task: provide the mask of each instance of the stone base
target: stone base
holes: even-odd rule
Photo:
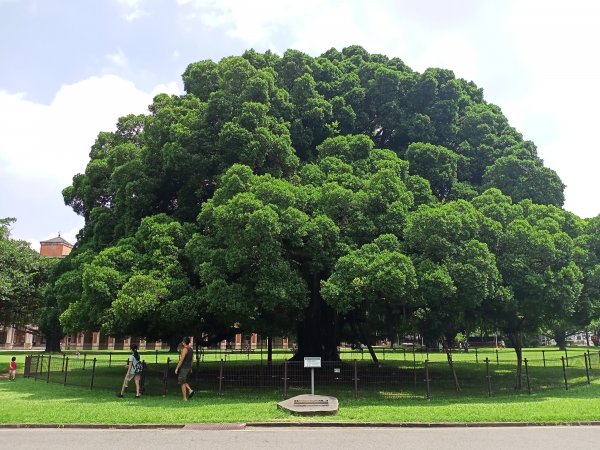
[[[292,413],[300,415],[329,415],[336,414],[339,408],[339,404],[337,398],[329,396],[303,394],[288,399],[278,403],[277,407]]]

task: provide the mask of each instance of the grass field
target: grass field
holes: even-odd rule
[[[200,389],[194,399],[185,403],[174,393],[164,398],[159,396],[147,397],[137,400],[131,396],[124,399],[117,399],[112,392],[59,385],[21,378],[14,382],[0,379],[0,402],[3,406],[0,423],[25,424],[35,423],[58,424],[86,423],[91,424],[158,424],[285,421],[298,422],[316,420],[338,422],[416,422],[420,423],[451,422],[569,422],[600,420],[600,385],[599,381],[567,391],[556,389],[537,394],[497,398],[466,397],[425,401],[421,399],[398,400],[371,396],[355,399],[348,393],[339,393],[340,409],[338,415],[321,418],[309,418],[290,415],[276,408],[276,399],[273,392],[263,391],[232,396],[218,396],[213,392]],[[323,390],[322,394],[332,394]]]
[[[357,399],[350,383],[337,385],[330,383],[317,384],[317,393],[336,396],[340,401],[340,411],[338,415],[316,420],[370,422],[567,422],[600,420],[600,373],[599,352],[594,348],[590,348],[592,383],[587,385],[583,354],[587,348],[568,349],[569,369],[569,391],[563,388],[561,356],[566,354],[555,349],[526,349],[524,355],[529,361],[533,394],[528,395],[526,388],[519,395],[514,392],[514,351],[510,349],[489,349],[452,354],[462,391],[457,393],[448,369],[447,356],[440,352],[384,351],[379,348],[378,357],[393,378],[391,387],[387,385],[391,378],[382,378],[370,383],[367,375],[362,374]],[[142,355],[152,368],[148,373],[147,395],[139,401],[133,398],[117,399],[114,395],[122,380],[127,352],[110,352],[103,351],[75,356],[74,352],[53,355],[48,384],[44,371],[37,381],[20,377],[14,383],[0,378],[0,404],[10,405],[0,417],[0,423],[47,423],[51,424],[94,423],[116,424],[129,423],[159,423],[170,424],[194,422],[305,421],[310,419],[293,416],[276,409],[276,402],[284,397],[278,377],[272,386],[238,388],[236,384],[224,385],[223,395],[218,395],[216,378],[220,359],[226,360],[224,365],[245,374],[249,368],[266,368],[266,354],[225,354],[221,352],[205,352],[201,366],[203,372],[197,387],[197,396],[190,402],[182,402],[173,374],[168,381],[168,394],[163,397],[161,373],[168,357],[176,361],[177,355],[160,352],[146,352]],[[343,372],[353,369],[352,359],[364,368],[368,367],[368,353],[354,352],[343,353],[342,374],[348,381],[352,375]],[[426,399],[422,370],[413,382],[414,367],[423,367],[425,358],[430,362],[431,400]],[[7,368],[11,356],[15,354],[21,372],[26,352],[0,352],[0,367]],[[290,384],[287,396],[310,392],[304,383]],[[486,388],[486,356],[493,381],[493,397],[488,398]],[[61,386],[65,373],[61,369],[69,356],[68,386]],[[94,389],[89,388],[94,357],[96,361]],[[281,361],[286,353],[277,353],[276,360]],[[231,372],[224,379],[234,379]],[[325,363],[323,373],[328,370]]]

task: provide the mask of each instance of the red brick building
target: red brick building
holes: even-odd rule
[[[73,245],[68,242],[59,235],[57,237],[44,241],[40,241],[40,255],[47,257],[52,257],[63,258],[71,253]]]

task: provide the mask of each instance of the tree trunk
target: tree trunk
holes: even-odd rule
[[[590,347],[590,341],[589,330],[587,329],[585,329],[586,342],[586,346]]]
[[[180,336],[172,336],[168,339],[169,347],[169,352],[172,353],[178,353],[179,351],[179,344],[180,344],[182,340]]]
[[[293,361],[302,361],[304,357],[321,357],[323,361],[339,361],[339,356],[337,348],[338,344],[337,315],[334,310],[323,301],[320,294],[320,284],[321,278],[318,273],[308,277],[310,292],[310,302],[304,313],[304,320],[298,324],[298,349],[295,355],[290,359]]]
[[[271,336],[267,336],[267,351],[268,349],[267,360],[268,364],[272,364],[272,357],[273,349],[272,342],[272,338]]]
[[[46,340],[45,352],[61,352],[61,347],[60,340],[64,337],[60,334],[48,334],[44,336]]]
[[[508,338],[512,345],[515,350],[517,359],[517,365],[515,383],[515,391],[521,392],[522,388],[522,337],[520,332],[508,333]]]
[[[366,345],[368,349],[372,359],[374,363],[378,364],[378,359],[374,351],[372,346],[366,336],[360,324],[356,322],[357,329],[358,329],[361,341]]]
[[[553,336],[557,346],[558,346],[560,350],[565,350],[566,348],[566,336],[564,330],[556,330],[553,332]]]

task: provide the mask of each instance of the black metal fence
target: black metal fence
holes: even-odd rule
[[[415,352],[405,359],[388,359],[377,364],[362,360],[323,361],[320,368],[314,369],[315,389],[320,393],[358,397],[376,396],[393,399],[424,398],[428,399],[461,396],[493,396],[543,392],[550,389],[568,389],[590,383],[592,379],[600,377],[600,353],[587,352],[569,356],[554,354],[555,358],[524,358],[521,370],[521,389],[516,389],[516,362],[491,358],[463,361],[458,361],[451,353],[447,353],[444,361],[418,358]],[[283,398],[303,392],[311,392],[311,370],[303,367],[303,362],[279,360],[270,363],[253,360],[233,360],[207,361],[197,356],[190,380],[195,390],[220,395],[232,395],[262,391]],[[125,375],[126,354],[121,354],[116,358],[97,355],[32,354],[26,358],[25,375],[43,382],[118,391]],[[142,376],[145,395],[163,396],[180,393],[174,371],[177,359],[162,362],[151,354],[145,354],[146,368]]]

